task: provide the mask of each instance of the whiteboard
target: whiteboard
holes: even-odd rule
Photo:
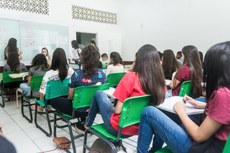
[[[13,37],[17,39],[17,47],[23,52],[22,57],[22,62],[26,64],[26,65],[30,65],[31,62],[33,58],[36,54],[40,53],[42,48],[45,47],[47,48],[51,57],[54,50],[59,47],[64,49],[68,58],[68,47],[69,43],[68,36],[68,27],[66,26],[57,25],[49,24],[39,23],[24,21],[15,20],[1,19],[0,17],[0,65],[3,66],[6,62],[4,59],[4,50],[7,44],[9,39]]]
[[[52,56],[53,51],[57,48],[59,47],[64,49],[65,50],[67,55],[66,55],[68,58],[68,28],[64,26],[60,26],[54,25],[45,24],[29,22],[21,21],[20,27],[21,47],[21,51],[23,52],[22,59],[24,61],[31,61],[32,57],[33,57],[37,54],[40,53],[42,48],[45,47],[48,49],[50,56]]]
[[[4,57],[4,50],[8,43],[8,40],[13,37],[17,39],[17,45],[19,49],[20,47],[20,41],[19,26],[19,22],[20,21],[16,20],[0,19],[0,52],[1,56],[0,57],[0,62],[2,66],[5,62]]]

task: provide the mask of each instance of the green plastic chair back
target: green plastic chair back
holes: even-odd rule
[[[73,108],[76,109],[77,109],[89,106],[91,105],[91,102],[95,93],[97,92],[95,91],[101,90],[105,90],[109,89],[110,85],[111,84],[106,83],[106,84],[97,85],[87,86],[83,86],[75,88],[74,93],[73,104]]]
[[[43,75],[40,75],[36,76],[32,76],[30,82],[30,87],[31,91],[38,91],[40,88],[41,83],[43,79]]]
[[[154,153],[173,153],[168,149],[167,145],[166,147],[162,148],[159,150]]]
[[[191,80],[187,80],[189,81],[184,81],[181,86],[180,89],[180,91],[178,95],[179,96],[183,97],[185,94],[189,96],[191,95],[192,88],[192,84]]]
[[[230,149],[230,135],[229,133],[228,139],[225,144],[224,148],[223,153],[229,153]]]
[[[124,72],[120,72],[122,73],[112,73],[107,76],[106,83],[110,83],[110,86],[117,86],[120,81],[126,73]]]
[[[48,100],[54,98],[63,96],[67,96],[68,95],[68,91],[69,87],[68,88],[69,79],[66,79],[62,81],[60,80],[51,80],[47,82],[46,91],[45,97],[47,101]]]
[[[151,96],[152,95],[146,95],[142,96],[132,97],[126,99],[123,104],[122,108],[122,112],[120,117],[120,121],[119,124],[120,128],[125,128],[125,127],[139,123],[141,115],[143,109],[150,104]]]
[[[144,108],[150,104],[151,96],[152,95],[146,95],[142,96],[139,96],[127,98],[124,102],[122,108],[122,110],[119,123],[120,131],[121,133],[122,128],[133,125],[139,123],[141,115],[142,112]],[[117,135],[113,135],[109,132],[108,132],[104,124],[97,124],[90,127],[94,129],[94,130],[100,133],[100,135],[101,135],[109,139],[111,139],[115,141],[125,139],[123,138],[115,136]]]
[[[8,75],[13,74],[17,74],[17,73],[9,71],[8,72],[4,72],[2,73],[2,77],[3,85],[5,83],[16,82],[23,81],[23,78],[12,78]]]

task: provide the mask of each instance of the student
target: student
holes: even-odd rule
[[[41,54],[43,54],[46,58],[47,62],[50,68],[51,64],[51,58],[49,54],[48,50],[45,46],[43,49],[42,47]]]
[[[25,65],[25,64],[20,62],[19,57],[17,52],[10,52],[8,55],[7,62],[4,66],[3,68],[3,72],[10,71],[17,73],[18,73],[22,71],[27,71],[27,69]]]
[[[124,71],[124,67],[122,59],[119,53],[117,52],[114,52],[110,53],[110,62],[106,70],[106,75],[113,73],[125,72]]]
[[[2,128],[2,124],[0,124],[0,152],[3,153],[16,153],[16,150],[13,144],[9,141],[3,136]]]
[[[23,93],[27,94],[31,94],[29,93],[30,91],[30,81],[32,76],[40,75],[44,75],[47,70],[48,70],[49,66],[47,62],[47,61],[46,57],[42,54],[38,54],[33,58],[32,62],[31,67],[29,70],[29,75],[27,77],[27,83],[21,83],[20,86],[21,90],[22,88]]]
[[[230,42],[224,42],[215,45],[210,48],[206,53],[204,62],[206,70],[206,74],[207,86],[206,91],[207,105],[204,103],[199,103],[191,98],[192,97],[185,96],[183,100],[178,102],[174,105],[174,109],[183,124],[183,128],[177,124],[156,108],[152,106],[145,108],[143,112],[141,117],[137,149],[138,153],[147,153],[153,135],[161,138],[165,142],[172,152],[179,153],[200,153],[198,152],[207,153],[222,153],[225,143],[230,132],[230,105],[229,101],[230,97],[230,68],[227,63],[230,63]],[[185,112],[184,102],[188,102],[195,107],[200,108],[205,108],[205,114],[206,116],[200,126],[196,125],[187,115]],[[159,149],[154,145],[150,152]]]
[[[180,66],[184,65],[183,64],[182,53],[183,52],[179,51],[176,53],[176,58],[179,65]]]
[[[65,51],[61,48],[57,48],[53,53],[51,66],[50,70],[46,72],[43,78],[40,88],[39,93],[40,91],[40,100],[43,100],[46,92],[46,86],[48,81],[53,80],[63,80],[67,78],[70,78],[74,71],[71,67],[68,66]],[[38,111],[43,111],[42,107],[40,107],[39,106]]]
[[[21,57],[22,53],[17,47],[17,40],[14,38],[10,38],[6,47],[4,50],[4,59],[7,60],[8,54],[12,52],[14,52],[18,53],[19,59],[23,58]]]
[[[78,46],[78,42],[76,40],[72,40],[71,43],[73,49],[72,52],[72,57],[73,55],[72,60],[80,67],[81,66],[80,61],[80,56],[81,50]]]
[[[198,52],[197,48],[194,46],[188,45],[190,46],[187,46],[183,47],[182,52],[183,66],[181,66],[175,75],[170,84],[171,90],[172,88],[172,92],[170,95],[170,91],[167,93],[167,97],[173,96],[177,96],[179,94],[180,88],[182,83],[187,80],[191,80],[192,82],[192,89],[191,96],[194,98],[201,96],[202,92],[202,88],[201,84],[202,80],[202,68]]]
[[[109,62],[108,55],[105,53],[104,52],[101,56],[102,62],[102,68],[105,69],[107,68]]]
[[[16,52],[10,52],[8,55],[7,59],[7,63],[5,64],[3,68],[3,72],[8,72],[8,71],[16,73],[21,73],[19,72],[25,71],[23,72],[27,71],[27,69],[25,65],[26,64],[21,63],[19,59],[18,53]],[[23,81],[19,81],[15,82],[6,83],[3,85],[7,88],[18,88],[19,86],[22,82]],[[1,85],[2,87],[3,83],[1,80]],[[11,93],[11,89],[10,91],[9,89],[9,93]],[[15,92],[13,89],[12,92],[14,92],[15,94]]]
[[[99,53],[96,48],[92,45],[89,45],[83,49],[80,57],[83,68],[78,70],[72,74],[69,85],[68,99],[67,97],[61,97],[55,98],[50,101],[52,107],[66,114],[71,115],[72,115],[72,103],[74,91],[75,88],[81,86],[86,86],[98,84],[98,83],[101,84],[105,82],[106,77],[105,73],[97,68],[97,64],[99,60]],[[75,117],[77,117],[81,118],[81,121],[76,124],[76,128],[79,133],[83,131],[84,129],[85,119],[87,115],[87,114],[86,110],[89,108],[85,108],[77,110],[75,113]]]
[[[172,75],[179,67],[179,66],[176,59],[174,54],[172,50],[168,49],[169,50],[165,50],[163,54],[162,63],[162,65],[164,73],[165,79],[169,79],[170,80],[172,79]]]
[[[121,111],[123,102],[127,98],[135,96],[141,96],[147,94],[152,94],[152,101],[154,105],[160,104],[164,100],[165,90],[165,82],[162,67],[161,67],[159,55],[155,47],[151,45],[143,45],[138,51],[136,55],[135,63],[134,68],[132,72],[128,72],[122,79],[118,85],[113,95],[117,98],[117,102],[115,108],[105,93],[101,91],[97,91],[92,101],[90,108],[89,113],[86,119],[86,128],[92,125],[95,119],[97,113],[100,113],[107,130],[113,134],[117,134]],[[136,135],[138,132],[138,125],[135,125],[124,128],[122,131],[122,135],[130,136],[131,135]]]

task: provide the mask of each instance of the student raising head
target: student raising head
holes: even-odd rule
[[[138,141],[137,152],[140,153],[144,153],[148,152],[149,144],[150,146],[152,136],[156,137],[163,140],[167,145],[169,149],[173,152],[178,153],[222,153],[225,144],[228,136],[230,132],[230,101],[229,103],[230,95],[230,69],[229,65],[230,61],[230,42],[225,42],[214,45],[206,53],[204,62],[206,71],[205,72],[205,76],[207,81],[206,94],[207,104],[198,102],[191,98],[192,97],[185,96],[182,101],[177,102],[174,106],[175,111],[179,117],[183,125],[183,128],[172,120],[159,110],[157,108],[150,106],[144,109],[141,118]],[[185,101],[197,108],[205,108],[205,114],[206,116],[200,126],[196,124],[186,115],[185,111],[185,107],[183,101]],[[158,148],[159,150],[158,146],[153,144],[151,151],[155,152]]]
[[[202,80],[202,67],[197,48],[194,46],[189,45],[182,48],[182,54],[183,64],[179,69],[172,80],[170,86],[172,90],[172,96],[175,96],[179,94],[180,88],[182,83],[187,80],[191,80],[192,82],[192,89],[191,96],[195,98],[200,96],[202,92],[202,88],[201,84]]]
[[[97,50],[93,45],[89,45],[82,50],[80,58],[81,59],[81,63],[83,68],[78,70],[72,74],[70,81],[69,87],[68,98],[66,97],[61,97],[55,98],[50,101],[52,107],[66,114],[71,115],[72,115],[72,108],[73,110],[72,104],[73,96],[75,87],[84,86],[94,85],[98,83],[104,83],[106,78],[106,76],[102,70],[97,69],[97,67],[99,60],[100,56],[98,51]],[[84,130],[84,124],[87,113],[86,111],[88,108],[84,109],[86,110],[77,111],[75,113],[75,117],[77,117],[81,118],[81,121],[76,124],[77,130],[79,131]]]
[[[120,115],[123,103],[125,99],[131,97],[135,96],[139,96],[147,94],[151,94],[153,97],[152,103],[155,105],[162,103],[164,99],[165,91],[165,82],[159,56],[157,51],[155,47],[151,45],[143,45],[138,51],[136,55],[135,63],[134,68],[132,72],[128,72],[122,79],[118,85],[113,95],[117,98],[117,102],[115,108],[105,93],[101,91],[97,91],[93,99],[86,121],[86,127],[92,125],[95,119],[97,113],[100,113],[108,131],[113,134],[116,134],[118,130],[118,126],[120,118]],[[122,134],[127,136],[134,135],[138,134],[138,125],[137,125],[127,127],[122,130]]]

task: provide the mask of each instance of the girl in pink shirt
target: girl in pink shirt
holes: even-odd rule
[[[167,145],[170,150],[174,153],[222,153],[225,143],[230,132],[230,84],[230,69],[229,65],[230,61],[230,41],[217,44],[211,47],[207,52],[205,57],[204,64],[205,71],[204,75],[206,78],[206,93],[207,105],[204,103],[196,101],[190,97],[186,96],[183,99],[183,101],[179,101],[174,105],[174,109],[181,121],[183,125],[182,127],[176,123],[166,115],[156,108],[151,106],[145,108],[142,113],[141,120],[139,128],[139,133],[137,151],[139,153],[144,153],[148,152],[149,146],[151,142],[153,136],[163,140]],[[191,120],[186,113],[184,103],[186,102],[190,103],[193,107],[200,108],[206,108],[205,114],[206,116],[203,121],[199,126]],[[150,152],[153,152],[159,149],[159,146],[153,145]]]

